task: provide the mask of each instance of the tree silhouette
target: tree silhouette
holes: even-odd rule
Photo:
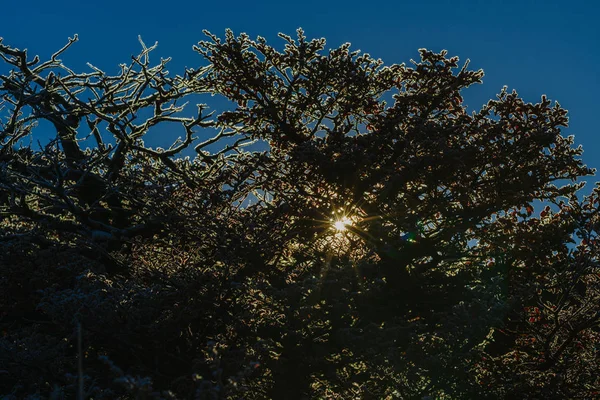
[[[13,71],[0,77],[5,110],[0,133],[0,215],[2,219],[2,330],[0,359],[7,367],[2,390],[17,397],[33,393],[55,396],[77,393],[76,377],[85,384],[80,397],[109,398],[394,398],[594,398],[600,385],[596,377],[598,336],[598,187],[586,199],[578,200],[579,178],[594,173],[579,160],[583,150],[560,132],[567,124],[566,111],[543,96],[538,104],[527,103],[505,88],[478,111],[468,113],[461,92],[482,79],[484,72],[470,70],[455,57],[420,49],[421,61],[388,66],[345,45],[325,52],[325,39],[308,41],[300,29],[295,39],[282,34],[284,51],[227,30],[224,40],[210,33],[194,48],[208,64],[171,78],[166,71],[167,59],[152,67],[147,46],[113,77],[90,64],[91,73],[75,73],[57,58],[77,40],[77,36],[45,62],[0,42],[0,54]],[[201,103],[194,117],[185,116],[184,99],[206,93],[232,101],[231,109],[207,115]],[[154,126],[179,125],[185,135],[166,150],[145,145],[143,138]],[[37,147],[25,144],[42,122],[56,130],[56,139]],[[194,143],[197,156],[192,161],[179,155]],[[91,149],[81,147],[86,134],[95,141]],[[74,331],[82,324],[81,352]]]

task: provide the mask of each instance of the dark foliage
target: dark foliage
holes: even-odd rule
[[[75,73],[58,59],[78,38],[43,62],[0,42],[0,55],[12,71],[0,77],[3,100],[0,129],[0,392],[11,398],[45,398],[352,399],[595,398],[600,390],[598,349],[600,345],[599,186],[589,197],[578,200],[579,178],[594,173],[580,162],[582,150],[560,132],[567,124],[566,110],[544,98],[532,105],[505,89],[479,111],[468,114],[460,92],[481,80],[483,73],[458,64],[458,58],[421,50],[421,61],[384,67],[381,61],[349,50],[349,45],[325,52],[325,41],[279,35],[286,43],[284,51],[228,31],[223,40],[211,34],[195,48],[208,64],[172,78],[166,70],[167,59],[152,67],[147,47],[114,77],[91,65],[89,73]],[[182,104],[188,97],[211,94],[231,100],[233,107],[214,116],[203,104],[192,117]],[[180,129],[184,136],[167,149],[148,147],[142,140],[151,129]],[[51,129],[57,136],[47,144],[30,144],[41,129]],[[197,156],[192,160],[179,155],[194,143]]]

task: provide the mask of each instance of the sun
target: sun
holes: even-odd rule
[[[343,232],[347,230],[347,227],[352,225],[352,220],[348,217],[344,216],[335,220],[333,223],[333,228],[338,232]]]

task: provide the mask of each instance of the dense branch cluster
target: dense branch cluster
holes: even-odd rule
[[[9,396],[121,398],[336,398],[411,399],[594,398],[600,391],[597,375],[600,339],[599,220],[600,186],[580,200],[581,177],[594,173],[580,159],[583,150],[561,132],[568,122],[566,110],[544,97],[535,105],[504,89],[478,111],[468,113],[461,92],[484,77],[454,57],[421,49],[421,61],[388,66],[345,45],[326,51],[324,39],[308,40],[300,29],[296,38],[280,34],[286,45],[281,52],[262,39],[226,32],[224,40],[210,33],[195,48],[207,64],[172,77],[166,69],[169,59],[150,64],[151,47],[146,47],[113,77],[89,63],[90,73],[76,73],[58,58],[77,41],[77,35],[46,61],[0,42],[0,56],[11,71],[0,76],[0,330],[0,392]],[[205,94],[230,100],[232,108],[206,114],[208,106],[200,103],[191,115],[186,104]],[[170,138],[183,134],[166,149],[145,145],[143,137],[156,128]],[[197,154],[193,160],[180,156],[191,145]],[[38,138],[43,129],[53,138],[44,144]]]

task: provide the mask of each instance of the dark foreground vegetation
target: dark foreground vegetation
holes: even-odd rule
[[[8,72],[0,76],[2,103],[0,134],[0,390],[7,398],[196,399],[564,399],[598,398],[600,334],[599,187],[582,200],[580,177],[593,174],[580,160],[582,150],[560,132],[567,124],[566,110],[544,98],[532,105],[505,89],[479,111],[467,113],[460,94],[484,75],[441,53],[420,50],[421,61],[384,67],[381,62],[343,47],[325,52],[325,40],[307,41],[300,30],[296,39],[283,35],[285,50],[227,32],[224,40],[209,34],[196,48],[206,65],[175,76],[166,72],[167,61],[151,64],[147,46],[114,77],[91,65],[87,72],[72,71],[59,60],[76,38],[46,61],[0,42],[0,55]],[[206,105],[184,108],[185,101],[212,95],[231,100],[229,109],[210,114]],[[146,145],[143,140],[149,130],[177,140],[167,150]],[[195,158],[180,157],[189,148],[195,148]],[[56,137],[48,142],[38,141],[39,134]]]

